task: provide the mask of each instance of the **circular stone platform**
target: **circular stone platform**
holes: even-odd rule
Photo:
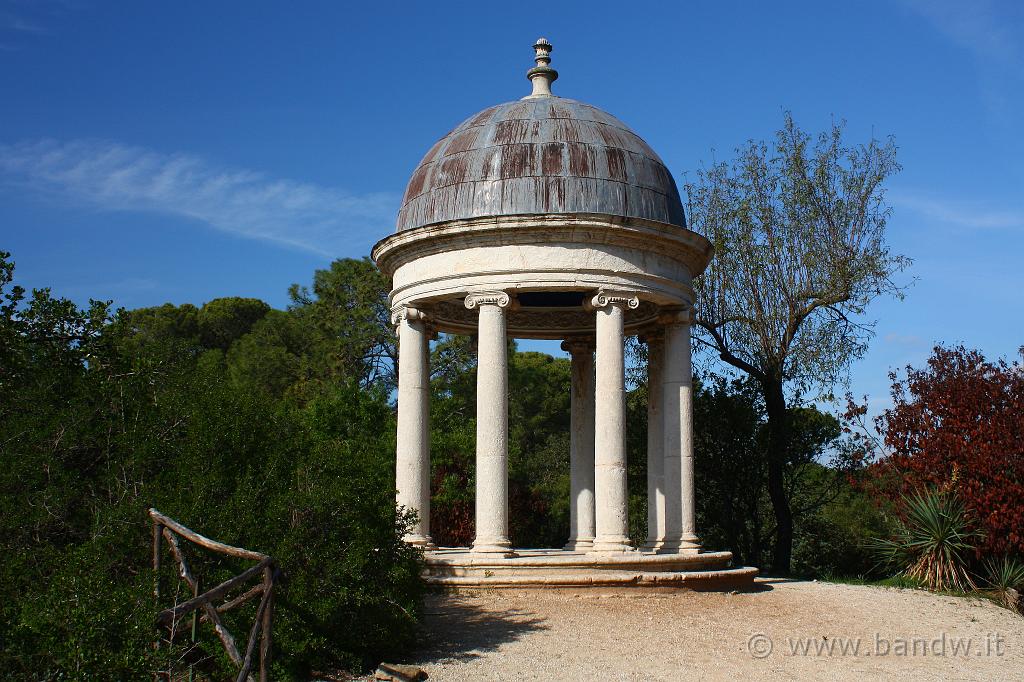
[[[478,555],[465,548],[442,548],[425,553],[427,568],[424,576],[427,583],[449,587],[479,588],[564,587],[610,587],[621,586],[670,587],[699,590],[744,589],[751,588],[758,571],[751,567],[733,567],[731,552],[706,552],[687,554],[659,554],[638,551],[604,556],[556,549],[518,549],[514,557]]]

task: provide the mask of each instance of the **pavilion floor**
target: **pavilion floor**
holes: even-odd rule
[[[700,590],[743,589],[752,587],[758,570],[751,567],[733,567],[731,552],[705,552],[686,554],[659,554],[640,550],[619,554],[592,554],[561,549],[516,549],[513,557],[473,553],[469,548],[440,548],[425,553],[426,565],[425,578],[428,583],[449,587],[478,588],[535,587],[608,587],[612,586],[667,587]]]

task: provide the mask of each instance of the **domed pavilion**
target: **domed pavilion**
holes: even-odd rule
[[[542,585],[683,584],[694,586],[750,583],[757,570],[731,567],[731,553],[703,551],[695,525],[690,322],[694,295],[691,281],[709,265],[713,246],[687,227],[678,189],[668,169],[653,150],[620,120],[595,107],[551,94],[558,73],[550,66],[551,43],[542,38],[534,45],[536,66],[527,71],[533,92],[522,99],[494,106],[471,116],[433,145],[411,176],[398,217],[396,232],[374,245],[373,259],[393,283],[390,299],[399,340],[396,486],[398,504],[417,511],[419,522],[405,540],[425,548],[430,582],[477,586]],[[571,357],[570,530],[564,549],[514,549],[509,542],[507,338],[559,339]],[[436,332],[473,335],[477,340],[475,539],[471,548],[436,548],[430,533],[429,342]],[[648,534],[643,546],[633,547],[628,534],[626,443],[625,339],[637,334],[648,347]]]

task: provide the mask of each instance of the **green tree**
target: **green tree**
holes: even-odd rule
[[[200,334],[209,348],[226,350],[225,358],[228,374],[236,384],[274,396],[290,396],[307,402],[339,385],[354,381],[362,387],[380,386],[386,391],[394,388],[396,349],[394,333],[389,320],[388,283],[368,259],[341,259],[314,274],[312,290],[295,284],[290,288],[291,304],[286,311],[271,310],[255,299],[218,299],[204,306],[199,315]]]
[[[290,312],[272,310],[252,326],[252,330],[232,344],[227,353],[226,360],[228,376],[237,385],[278,397],[289,395],[307,395],[316,391],[309,390],[309,381],[314,377],[327,374],[326,369],[313,367],[314,349],[321,340],[316,332]]]
[[[568,536],[569,462],[569,360],[541,353],[516,351],[515,341],[509,340],[509,392],[516,398],[509,403],[509,499],[511,514],[510,535],[514,545],[531,547],[562,546]],[[473,538],[473,504],[475,493],[475,431],[476,361],[472,338],[459,336],[445,336],[432,349],[431,448],[432,487],[432,531],[435,541],[449,545],[469,545]]]
[[[509,393],[514,397],[509,404],[509,464],[511,525],[510,532],[512,542],[518,546],[559,547],[565,543],[569,529],[569,482],[570,360],[535,352],[519,352],[512,349],[509,365]]]
[[[332,381],[355,379],[362,386],[380,384],[391,390],[396,384],[397,349],[395,335],[390,319],[389,297],[390,283],[368,258],[358,259],[341,259],[334,261],[329,269],[315,271],[312,289],[294,284],[289,291],[292,301],[289,311],[305,324],[316,330],[320,341],[311,350],[312,362],[325,379]]]
[[[472,543],[474,532],[475,458],[475,368],[476,360],[473,340],[470,336],[442,335],[431,351],[431,395],[430,408],[431,430],[430,439],[432,482],[431,487],[431,530],[435,541],[442,546],[466,546]]]
[[[763,443],[764,414],[758,390],[748,382],[738,381],[728,382],[720,377],[709,377],[696,385],[694,404],[695,448],[698,518],[704,542],[710,546],[726,548],[734,552],[736,561],[758,566],[763,556],[763,546],[770,524],[766,518],[765,474]]]
[[[850,364],[865,353],[874,325],[862,317],[868,305],[882,294],[902,295],[892,277],[909,263],[908,259],[890,253],[884,237],[890,211],[884,200],[883,183],[899,169],[894,141],[871,141],[853,148],[843,142],[843,124],[836,124],[815,139],[797,127],[788,113],[772,145],[751,141],[737,151],[737,159],[699,170],[695,182],[685,184],[691,227],[711,239],[717,256],[698,282],[695,342],[730,367],[756,379],[765,402],[769,434],[766,457],[768,489],[777,527],[772,563],[776,572],[790,571],[794,517],[786,494],[785,467],[792,432],[787,410],[787,390],[798,395],[816,387],[829,396],[833,385],[848,378]]]
[[[699,524],[707,544],[732,550],[738,561],[762,566],[775,531],[773,513],[767,486],[765,453],[770,436],[761,388],[752,378],[731,380],[710,375],[696,385],[694,405],[696,467]],[[878,527],[878,516],[867,495],[853,484],[863,472],[851,456],[851,439],[843,437],[839,420],[811,406],[788,408],[791,437],[784,468],[785,494],[794,519],[795,571],[805,575],[862,575],[873,564],[864,544],[870,533],[857,531],[857,527]]]
[[[200,344],[206,349],[218,349],[226,352],[233,343],[251,330],[254,324],[263,318],[271,309],[269,305],[259,299],[236,297],[226,297],[212,300],[199,309],[196,319]]]
[[[172,343],[191,349],[196,349],[200,346],[199,309],[191,304],[176,305],[169,303],[158,306],[142,308],[121,312],[118,317],[118,323],[121,328],[118,336],[124,341],[138,346],[146,344],[165,344]]]
[[[274,678],[309,679],[313,671],[361,670],[412,645],[421,592],[419,552],[400,540],[410,520],[394,509],[394,419],[384,388],[361,389],[354,380],[328,387],[306,402],[255,390],[228,379],[223,363],[208,362],[189,332],[192,308],[169,306],[111,317],[107,303],[94,302],[84,310],[41,289],[28,296],[13,284],[13,265],[0,253],[0,456],[5,465],[0,468],[0,670],[18,679],[142,679],[169,662],[153,657],[151,644],[156,636],[146,507],[155,506],[200,531],[227,542],[264,551],[278,558],[285,574],[275,606],[275,647],[288,654],[276,656]],[[217,562],[190,548],[193,567],[212,585],[240,569],[229,560]],[[229,675],[212,631],[204,627],[200,643],[211,680]],[[230,630],[243,633],[254,616],[254,604],[224,615]],[[165,585],[178,583],[171,566],[166,566]]]

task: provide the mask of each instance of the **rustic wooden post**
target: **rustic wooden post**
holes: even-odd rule
[[[191,644],[194,649],[198,640],[199,610],[197,609],[192,612],[191,637]],[[193,598],[198,597],[201,592],[199,578],[195,577],[193,580]],[[194,664],[190,662],[188,678],[189,682],[193,682],[194,678]],[[186,565],[182,562],[182,567],[183,575],[188,572]]]
[[[263,584],[265,597],[267,601],[267,608],[263,611],[262,626],[262,635],[260,651],[260,682],[269,682],[269,668],[271,661],[272,631],[273,591],[275,566],[271,563],[264,570]]]
[[[264,621],[264,616],[269,605],[271,596],[269,592],[263,591],[263,596],[257,611],[256,617],[250,633],[246,649],[245,655],[241,662],[241,667],[236,682],[242,682],[245,680],[254,680],[249,672],[251,668],[257,640],[261,630],[261,625]],[[261,679],[263,676],[263,672],[261,669]]]
[[[153,541],[152,561],[154,573],[154,597],[159,601],[160,595],[161,539],[162,528],[160,523],[154,520],[152,533]]]
[[[153,544],[152,555],[152,562],[154,575],[153,579],[154,583],[153,588],[154,602],[159,609],[160,591],[161,546],[161,540],[162,528],[160,523],[154,519],[152,531]],[[159,668],[153,671],[154,678],[154,682],[159,682],[160,678]],[[159,636],[153,644],[154,651],[159,651],[160,647],[160,640]]]

